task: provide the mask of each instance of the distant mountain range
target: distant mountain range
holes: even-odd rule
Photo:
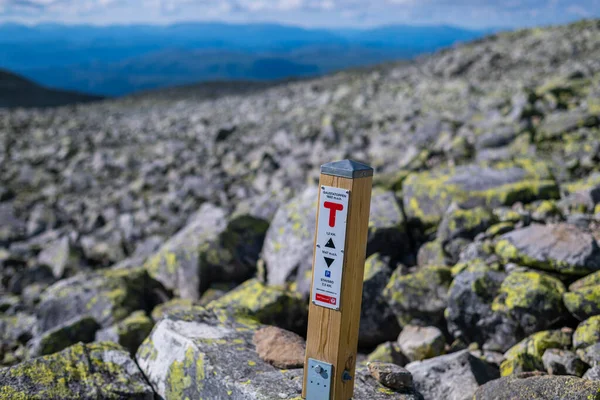
[[[22,77],[0,69],[0,108],[27,107],[47,107],[58,106],[75,103],[87,102],[101,99],[101,97],[97,96],[68,91],[49,89],[36,84]]]
[[[117,96],[137,91],[210,80],[269,80],[317,75],[341,69],[412,57],[463,41],[479,38],[490,31],[475,31],[445,26],[389,26],[365,30],[351,29],[309,29],[271,24],[234,25],[221,23],[184,23],[168,26],[137,25],[125,26],[97,26],[44,24],[33,26],[10,24],[0,25],[0,67],[16,72],[45,86],[109,96]]]

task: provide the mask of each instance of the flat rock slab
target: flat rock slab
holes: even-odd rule
[[[155,326],[151,334],[138,350],[137,357],[138,364],[159,396],[166,400],[187,398],[260,400],[285,399],[300,400],[302,386],[302,369],[288,370],[281,370],[262,360],[257,353],[252,343],[253,337],[258,330],[264,327],[251,319],[235,318],[221,311],[208,311],[197,307],[195,310],[169,315]],[[393,399],[398,400],[414,400],[421,399],[418,395],[410,393],[397,393],[378,384],[364,367],[358,369],[356,374],[354,399],[375,400]]]
[[[410,175],[404,183],[403,188],[404,209],[409,220],[418,220],[426,226],[437,225],[451,203],[455,202],[463,208],[471,208],[479,206],[493,207],[513,204],[518,201],[527,202],[537,199],[559,198],[558,188],[551,176],[547,167],[542,163],[535,163],[522,162],[511,164],[504,164],[493,166],[467,165],[445,170],[438,170]]]
[[[562,274],[575,275],[586,275],[600,270],[600,248],[592,235],[579,229],[576,226],[564,223],[548,225],[533,224],[527,227],[510,232],[502,236],[496,246],[496,252],[506,260],[534,268],[557,272]]]

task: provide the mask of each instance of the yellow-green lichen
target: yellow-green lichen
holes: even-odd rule
[[[583,348],[594,344],[600,342],[600,314],[589,318],[579,324],[573,336],[573,345],[575,349]]]

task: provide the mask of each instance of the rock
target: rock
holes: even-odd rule
[[[587,275],[600,269],[600,250],[593,236],[569,224],[562,223],[553,225],[542,225],[534,224],[524,228],[510,232],[502,236],[496,246],[496,252],[505,260],[534,268],[557,272],[568,275]]]
[[[265,324],[278,326],[295,332],[302,333],[306,332],[307,316],[307,306],[300,294],[286,290],[280,287],[266,285],[252,278],[222,297],[209,303],[205,308],[210,309],[226,309],[234,313],[239,313],[251,316]]]
[[[0,203],[0,221],[2,221],[2,225],[0,228],[0,246],[4,246],[12,242],[20,240],[25,238],[27,227],[25,222],[17,217],[12,203]]]
[[[11,365],[19,361],[26,356],[23,346],[31,339],[38,334],[38,325],[36,317],[23,312],[19,312],[14,315],[0,315],[0,365]]]
[[[149,334],[154,324],[152,320],[146,315],[144,311],[136,311],[123,320],[112,326],[99,330],[95,336],[95,341],[111,341],[121,345],[132,354],[135,354],[138,348],[143,341]]]
[[[137,362],[158,395],[165,399],[197,398],[218,399],[222,398],[241,399],[271,399],[275,393],[279,397],[291,399],[300,397],[302,388],[302,369],[280,370],[261,359],[253,348],[252,341],[254,334],[264,326],[249,318],[234,317],[222,310],[209,311],[198,308],[193,311],[170,315],[158,322],[152,332],[137,352]],[[408,400],[421,399],[418,395],[407,393],[396,393],[380,387],[364,368],[359,368],[356,372],[354,398],[358,400],[381,400],[385,399]]]
[[[68,237],[63,237],[49,244],[38,256],[38,262],[51,268],[53,274],[55,278],[62,278],[67,268],[76,269],[78,260],[76,255],[71,247]]]
[[[407,357],[403,354],[397,342],[390,342],[392,341],[380,344],[375,350],[368,355],[367,360],[369,362],[373,362],[392,363],[401,366],[405,366],[409,361]]]
[[[87,274],[80,274],[68,279],[61,280],[44,291],[40,302],[35,309],[40,322],[40,328],[42,332],[52,329],[71,319],[84,316],[92,316],[101,327],[108,327],[125,318],[133,312],[141,309],[145,310],[150,309],[158,302],[154,296],[153,291],[157,286],[156,282],[152,281],[142,267],[136,269],[108,270]]]
[[[443,249],[442,243],[438,240],[433,240],[435,241],[428,242],[422,245],[419,249],[417,257],[417,264],[420,266],[442,266],[446,265],[446,261],[445,256]]]
[[[437,327],[422,327],[409,325],[404,327],[398,338],[398,342],[403,354],[407,356],[410,361],[420,361],[426,359],[435,357],[444,354],[445,350],[445,340],[442,332]]]
[[[509,274],[502,284],[492,303],[492,311],[507,318],[503,322],[516,340],[520,340],[523,336],[548,328],[564,319],[566,311],[562,301],[562,295],[565,289],[563,284],[558,279],[542,273],[532,272],[522,272],[516,271]]]
[[[310,277],[312,265],[313,240],[316,224],[316,212],[318,193],[318,188],[311,186],[278,209],[266,234],[262,255],[266,265],[267,283],[271,285],[282,285],[288,282],[296,282],[303,293],[308,294],[310,287]]]
[[[243,220],[228,232],[225,212],[221,209],[209,204],[204,204],[196,214],[190,218],[189,223],[159,249],[157,253],[150,257],[145,265],[149,275],[161,283],[168,289],[173,290],[177,296],[196,300],[200,298],[201,293],[213,282],[232,280],[236,281],[241,279],[248,278],[249,272],[247,266],[239,267],[246,264],[236,257],[229,246],[234,247],[245,244],[237,242],[244,237],[239,232],[240,226],[251,222]],[[256,244],[251,240],[246,244],[252,247]]]
[[[11,367],[0,369],[0,399],[38,398],[51,399],[74,398],[91,400],[101,398],[119,398],[153,400],[154,393],[135,363],[121,347],[112,343],[105,342],[88,344],[76,344],[58,353],[30,360]]]
[[[513,338],[508,337],[495,328],[503,321],[492,310],[492,302],[498,293],[503,282],[506,277],[506,273],[492,269],[480,260],[466,263],[466,268],[455,277],[450,287],[448,297],[448,306],[445,312],[448,330],[456,338],[468,343],[475,342],[488,347],[505,350],[513,344]]]
[[[563,300],[566,307],[573,316],[582,321],[592,316],[600,314],[600,285],[596,285],[592,286],[586,286],[563,294]]]
[[[573,335],[573,346],[575,349],[579,349],[594,345],[600,341],[600,315],[591,317],[584,321],[579,324]]]
[[[554,375],[572,375],[580,377],[584,374],[588,367],[582,360],[578,358],[576,354],[570,351],[555,349],[549,349],[544,352],[544,354],[542,358],[544,367],[549,374]]]
[[[450,269],[446,267],[424,267],[411,274],[403,275],[400,267],[395,271],[384,290],[384,295],[401,325],[413,324],[418,325],[439,325],[443,319],[443,313],[447,303],[447,292],[452,279]]]
[[[600,341],[590,346],[581,348],[576,350],[576,354],[586,363],[592,366],[600,364]]]
[[[257,354],[262,360],[280,369],[285,369],[302,368],[305,360],[305,340],[297,334],[275,327],[271,326],[257,330],[253,337],[253,343],[256,347]]]
[[[383,291],[392,273],[392,271],[388,264],[388,260],[382,259],[378,253],[368,257],[365,264],[361,310],[359,332],[359,347],[372,347],[389,340],[395,340],[400,332],[400,327],[395,316],[383,295]]]
[[[563,134],[584,126],[594,126],[598,124],[598,116],[588,114],[578,110],[573,110],[573,111],[557,113],[552,114],[545,119],[538,128],[538,135],[540,139],[552,139],[558,137]]]
[[[164,303],[158,305],[152,310],[151,315],[154,322],[157,322],[165,316],[173,312],[184,311],[193,309],[197,304],[193,300],[189,299],[174,298]]]
[[[529,202],[538,199],[549,199],[558,198],[558,189],[546,166],[540,163],[518,162],[512,164],[508,163],[492,167],[473,165],[461,166],[447,170],[437,170],[410,175],[404,183],[403,188],[404,209],[410,221],[418,221],[426,226],[436,226],[451,203],[455,202],[462,208],[472,208],[478,206],[486,206],[491,208],[502,205],[511,205],[518,201]]]
[[[596,271],[598,272],[593,273],[581,278],[574,282],[569,286],[569,291],[574,292],[578,291],[578,290],[599,285],[600,285],[600,271]]]
[[[583,376],[584,379],[586,379],[594,381],[600,381],[600,365],[597,365],[587,370],[585,374]]]
[[[567,350],[571,348],[572,336],[572,330],[568,329],[552,330],[538,332],[524,339],[508,350],[504,355],[505,360],[501,363],[501,375],[504,376],[515,374],[522,372],[539,371],[545,371],[543,360],[544,353],[549,349]]]
[[[471,400],[479,386],[499,376],[497,368],[470,354],[467,350],[408,364],[405,368],[413,375],[413,387],[427,399]]]
[[[370,208],[369,225],[367,244],[367,257],[378,252],[382,256],[388,256],[393,260],[397,260],[406,263],[411,263],[415,262],[409,257],[412,253],[411,242],[407,234],[407,229],[405,223],[404,216],[393,192],[375,190],[372,195]]]
[[[556,399],[585,400],[597,398],[597,394],[600,389],[600,382],[594,382],[585,380],[577,377],[565,376],[555,376],[522,374],[505,377],[489,382],[478,389],[472,400],[485,400],[489,399],[502,400],[524,399],[533,400],[552,400]]]
[[[383,385],[392,389],[401,390],[412,388],[412,376],[410,372],[404,368],[395,364],[378,362],[368,362],[368,368],[370,373],[377,381]]]
[[[79,342],[89,343],[93,341],[97,330],[99,329],[99,325],[94,318],[87,316],[79,316],[63,323],[45,332],[40,336],[35,338],[29,342],[30,354],[34,356],[53,354]]]

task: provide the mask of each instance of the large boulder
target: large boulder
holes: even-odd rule
[[[208,311],[197,307],[194,311],[168,315],[155,326],[151,334],[138,350],[137,362],[157,394],[166,400],[189,398],[256,400],[270,400],[274,398],[282,398],[293,399],[300,398],[302,387],[302,369],[281,370],[262,360],[254,349],[253,335],[264,326],[249,318],[235,317],[221,310]],[[358,400],[381,400],[385,399],[416,400],[420,398],[417,394],[397,393],[378,384],[369,374],[365,367],[360,367],[356,373],[354,398]]]
[[[565,305],[571,314],[581,321],[586,319],[592,316],[600,314],[600,282],[597,281],[600,277],[600,271],[577,281],[570,285],[569,292],[564,293],[563,298]]]
[[[497,368],[471,354],[466,350],[421,361],[416,361],[406,365],[406,369],[413,375],[413,387],[427,399],[464,400],[471,400],[479,386],[499,376]]]
[[[592,235],[581,230],[573,225],[562,223],[551,225],[544,225],[534,224],[524,228],[510,232],[502,236],[496,245],[496,251],[504,260],[535,268],[570,275],[585,275],[600,270],[600,248]]]
[[[301,289],[307,294],[310,289],[310,283],[313,253],[313,240],[316,224],[316,213],[318,193],[317,187],[311,186],[278,209],[267,232],[262,252],[262,257],[265,263],[267,283],[271,285],[283,285],[288,282],[298,282]]]
[[[553,376],[524,373],[526,374],[508,376],[489,382],[478,389],[472,400],[486,400],[490,399],[499,400],[512,400],[516,399],[539,400],[553,400],[558,399],[581,400],[596,400],[600,399],[600,382],[583,379],[571,376]]]
[[[150,275],[180,298],[199,299],[202,293],[214,282],[240,282],[250,277],[255,270],[258,257],[268,225],[264,220],[249,216],[239,216],[227,222],[225,210],[205,203],[197,213],[190,218],[187,225],[169,240],[153,255],[145,262],[145,267]]]
[[[77,317],[90,316],[102,327],[108,327],[121,320],[137,310],[151,310],[158,300],[153,293],[158,284],[151,279],[143,268],[139,268],[107,270],[88,274],[80,274],[68,279],[62,280],[48,288],[42,295],[40,303],[36,306],[36,311],[39,321],[40,332],[45,332]]]
[[[422,267],[412,274],[403,275],[402,267],[396,268],[384,291],[384,295],[395,315],[402,326],[410,324],[426,326],[431,325],[438,325],[442,323],[444,311],[447,305],[448,289],[452,280],[450,267]]]
[[[494,314],[491,305],[493,300],[496,296],[506,275],[503,271],[494,270],[480,260],[476,260],[468,263],[466,268],[456,276],[451,285],[448,296],[448,306],[445,312],[448,330],[456,338],[468,343],[476,342],[483,345],[495,337],[497,332],[498,319]],[[505,340],[500,333],[497,340]]]
[[[584,321],[579,324],[573,335],[573,346],[575,349],[579,349],[588,347],[600,342],[600,315],[591,317]]]
[[[476,165],[466,165],[444,170],[437,170],[413,174],[406,179],[403,185],[403,194],[404,210],[411,221],[419,222],[426,227],[437,225],[451,203],[456,202],[461,208],[472,208],[478,206],[487,206],[492,208],[497,206],[513,204],[518,201],[529,202],[538,199],[559,198],[559,190],[546,165],[540,162],[522,161],[511,163],[498,164],[494,166]]]
[[[67,348],[59,353],[30,360],[11,367],[0,369],[0,399],[5,400],[30,399],[80,399],[84,400],[113,399],[154,400],[154,393],[136,364],[125,350],[116,344],[108,342],[99,343],[85,344],[79,343]]]
[[[502,329],[507,336],[517,341],[522,337],[550,327],[558,323],[564,319],[567,312],[562,301],[562,296],[565,290],[564,286],[561,281],[544,273],[515,271],[509,274],[502,283],[492,303],[492,311],[503,318],[502,324],[507,330]]]

